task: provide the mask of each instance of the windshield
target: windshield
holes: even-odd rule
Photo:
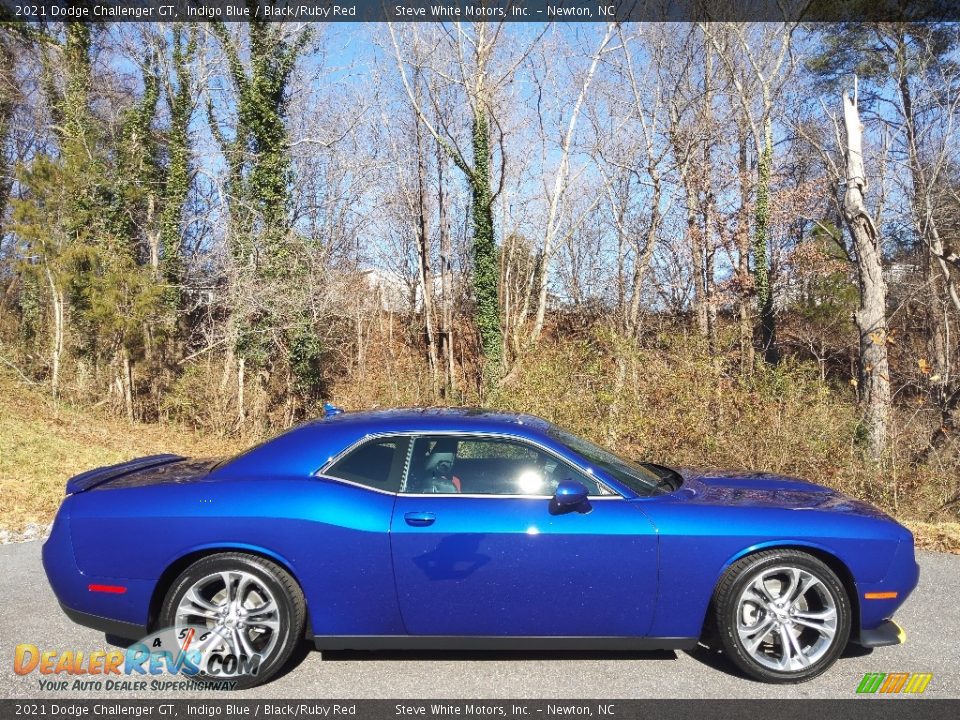
[[[574,451],[627,487],[642,496],[659,494],[665,491],[660,477],[650,470],[635,462],[621,458],[596,444],[572,434],[556,426],[550,426],[547,433]]]

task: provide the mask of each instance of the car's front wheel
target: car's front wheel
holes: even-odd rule
[[[735,665],[752,677],[766,682],[795,683],[811,679],[822,673],[834,663],[847,644],[851,625],[850,601],[840,579],[825,563],[809,554],[792,550],[770,550],[748,556],[731,565],[719,585],[714,600],[715,620],[723,650]]]
[[[199,678],[205,680],[228,680],[236,683],[237,688],[251,687],[264,683],[280,671],[303,636],[305,620],[305,603],[299,586],[287,571],[267,559],[243,553],[229,552],[204,557],[186,568],[170,586],[161,609],[159,623],[162,628],[175,628],[181,648],[194,653],[200,669]]]

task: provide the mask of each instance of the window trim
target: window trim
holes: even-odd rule
[[[353,487],[380,494],[392,496],[398,495],[399,493],[387,490],[384,490],[341,478],[323,474],[316,472],[311,477]]]
[[[551,499],[554,495],[460,493],[403,493],[409,471],[413,448],[417,438],[439,436],[448,437],[488,439],[499,439],[529,445],[546,454],[558,461],[571,466],[579,472],[590,477],[600,487],[607,489],[611,493],[606,495],[587,495],[590,500],[601,500],[624,499],[623,495],[600,478],[591,470],[560,456],[552,449],[533,439],[506,433],[489,432],[441,431],[403,431],[368,433],[328,460],[313,476],[356,486],[375,492],[392,495],[410,497],[437,498],[441,497],[462,498],[544,499]],[[410,438],[401,478],[400,490],[394,492],[382,490],[325,474],[337,462],[362,444],[375,439],[388,437]]]

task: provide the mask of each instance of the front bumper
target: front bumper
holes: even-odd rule
[[[872,648],[896,645],[906,642],[906,634],[902,628],[892,620],[886,620],[877,627],[869,630],[861,630],[858,638],[852,640],[862,646],[868,648]]]
[[[885,576],[878,582],[860,582],[857,586],[859,609],[859,634],[855,630],[851,634],[851,640],[865,647],[878,647],[900,644],[905,641],[905,635],[896,623],[891,620],[916,587],[918,583],[920,568],[916,561],[912,538],[905,538],[898,543]]]

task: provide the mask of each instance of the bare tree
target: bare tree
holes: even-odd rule
[[[445,65],[430,70],[461,90],[469,115],[470,154],[461,149],[462,132],[446,118],[433,117],[415,91],[409,77],[399,37],[393,24],[387,23],[401,80],[417,117],[464,175],[470,187],[473,240],[473,279],[475,318],[484,358],[481,387],[496,382],[503,370],[503,348],[499,301],[499,281],[493,207],[502,188],[505,161],[503,133],[498,121],[498,95],[512,81],[517,70],[542,35],[538,35],[525,49],[500,57],[506,49],[504,24],[475,23],[471,26],[457,21],[449,31],[446,26],[436,39],[445,44],[448,53]],[[495,183],[492,163],[495,146],[499,153],[500,165],[499,182]],[[436,106],[436,97],[431,94],[425,100]]]
[[[886,286],[883,271],[879,232],[864,202],[864,196],[867,186],[862,147],[862,127],[858,112],[856,91],[852,97],[845,91],[842,97],[845,134],[846,189],[843,204],[843,217],[854,244],[860,288],[860,307],[855,317],[860,337],[860,378],[867,452],[874,461],[880,461],[886,449],[891,398],[887,347]]]
[[[549,266],[550,258],[557,238],[559,209],[569,180],[571,148],[582,107],[601,60],[614,36],[616,25],[608,22],[605,32],[591,57],[589,66],[580,83],[579,90],[569,115],[565,132],[559,148],[560,153],[558,165],[554,178],[553,188],[549,195],[549,206],[544,233],[543,245],[540,254],[541,260],[538,274],[537,309],[533,327],[530,334],[531,341],[536,342],[542,330],[546,310]]]
[[[793,35],[798,23],[720,23],[700,25],[723,64],[744,118],[753,138],[757,159],[752,250],[753,256],[753,289],[756,294],[759,318],[759,349],[769,362],[776,362],[774,292],[771,265],[769,228],[771,208],[770,201],[774,157],[773,152],[773,126],[778,102],[782,100],[785,87],[793,76],[796,65],[793,49]]]
[[[666,40],[665,33],[641,29],[632,36],[621,27],[618,31],[618,64],[612,63],[611,82],[601,90],[602,104],[591,115],[595,139],[594,160],[602,182],[610,224],[615,238],[618,282],[617,304],[623,330],[630,336],[639,332],[644,286],[665,217],[670,211],[673,198],[667,172],[670,147],[667,137],[667,100],[659,67],[664,53]]]

